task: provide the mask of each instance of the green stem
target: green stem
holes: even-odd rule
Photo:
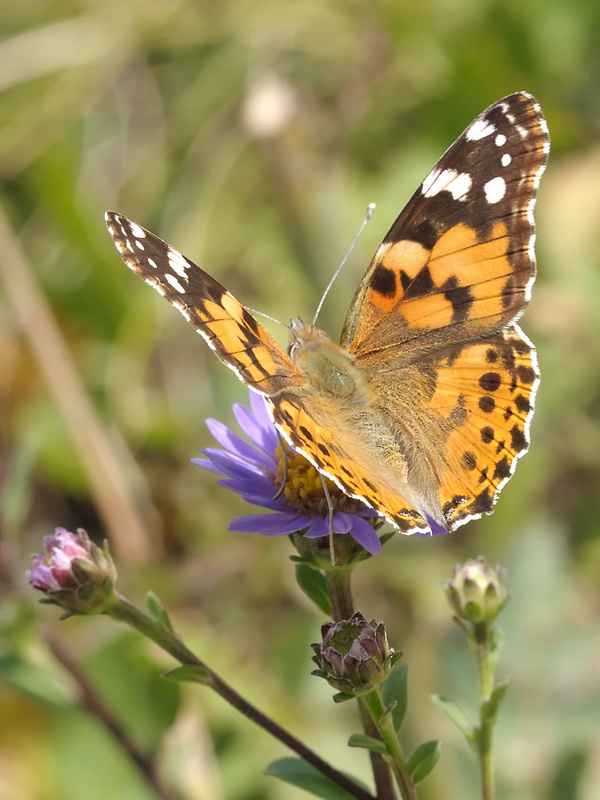
[[[190,665],[202,668],[206,676],[202,682],[218,693],[223,699],[256,724],[263,728],[323,774],[347,791],[351,796],[361,800],[375,800],[371,794],[360,787],[350,779],[327,763],[311,750],[241,696],[189,650],[176,635],[158,624],[123,597],[116,594],[116,599],[106,614],[133,627],[149,638],[170,654],[183,665]]]
[[[334,622],[352,618],[355,611],[352,595],[351,582],[352,567],[338,567],[325,572],[332,606],[332,615]],[[369,750],[371,764],[378,800],[396,800],[396,794],[389,766],[384,758],[378,753]],[[374,738],[378,738],[378,732],[368,711],[360,697],[358,701],[361,720],[365,734]]]
[[[474,633],[479,691],[480,718],[479,733],[477,748],[480,765],[481,778],[482,800],[495,800],[494,783],[492,757],[492,741],[493,721],[483,710],[484,704],[490,699],[494,685],[494,677],[492,664],[490,656],[490,630],[488,624],[482,623],[474,625]]]
[[[379,688],[376,688],[362,699],[370,714],[389,755],[389,764],[398,784],[403,800],[417,800],[417,791],[413,780],[408,769],[406,760],[394,728],[392,716],[390,713],[384,714],[385,706]]]

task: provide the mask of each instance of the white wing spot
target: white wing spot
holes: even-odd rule
[[[498,134],[495,139],[495,144],[499,147],[503,146],[507,141],[507,137],[503,134]]]
[[[144,281],[150,286],[158,292],[161,296],[166,297],[166,294],[163,288],[153,279],[144,278]]]
[[[465,135],[468,141],[477,141],[493,133],[497,129],[494,125],[484,118],[476,119],[467,130]]]
[[[454,170],[449,169],[441,171],[435,168],[426,178],[423,182],[422,187],[422,192],[425,197],[431,197],[435,196],[442,191],[450,191],[454,200],[464,200],[466,197],[472,185],[472,177],[467,173],[458,173]]]
[[[145,248],[142,242],[136,239],[135,244],[138,249],[143,251]]]
[[[191,323],[191,318],[189,313],[185,307],[182,304],[175,300],[170,301],[174,307],[182,314],[187,321]]]
[[[146,234],[144,230],[140,226],[135,223],[130,221],[129,224],[131,232],[134,237],[141,239],[146,238]]]
[[[156,262],[152,258],[148,258],[147,261],[148,264],[155,269],[158,269],[158,266]]]
[[[186,271],[189,269],[189,264],[181,254],[177,251],[170,248],[168,250],[168,260],[170,266],[176,274],[187,281],[190,281]]]
[[[511,163],[512,159],[511,155],[507,153],[504,153],[501,158],[501,162],[502,166],[506,167],[507,166]]]
[[[179,282],[175,276],[169,273],[165,273],[165,280],[177,291],[182,294],[185,294],[186,290]]]
[[[500,177],[496,177],[487,182],[484,186],[484,190],[488,204],[494,204],[500,201],[505,196],[506,190],[506,183],[504,179]]]

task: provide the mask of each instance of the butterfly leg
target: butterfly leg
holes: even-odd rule
[[[273,500],[276,500],[283,494],[287,480],[288,474],[288,466],[286,444],[278,429],[276,430],[282,455],[282,478],[281,483],[277,491],[273,497]]]
[[[319,473],[322,485],[328,508],[329,534],[330,557],[332,565],[336,564],[334,541],[333,521],[334,517],[334,507],[331,498],[324,476]]]

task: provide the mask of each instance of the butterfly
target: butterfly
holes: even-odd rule
[[[106,212],[107,226],[125,263],[177,308],[243,382],[263,396],[274,423],[285,440],[347,494],[375,509],[403,534],[431,534],[431,521],[450,531],[489,512],[529,444],[529,429],[539,377],[535,348],[516,323],[529,300],[535,272],[533,208],[550,147],[548,128],[538,102],[522,91],[499,100],[477,117],[431,170],[387,233],[356,290],[337,345],[326,333],[300,321],[293,322],[287,352],[219,282],[152,233],[117,213]]]

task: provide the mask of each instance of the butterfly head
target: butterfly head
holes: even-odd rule
[[[304,323],[300,317],[295,320],[290,320],[290,329],[291,337],[288,346],[288,354],[294,360],[300,350],[307,346],[330,340],[326,333],[314,327],[314,325]]]

